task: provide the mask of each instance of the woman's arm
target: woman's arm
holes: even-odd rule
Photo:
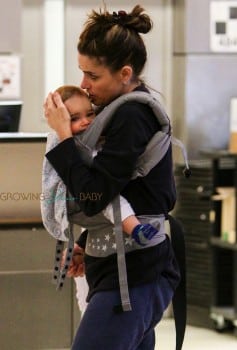
[[[46,154],[46,156],[65,183],[71,194],[75,197],[84,213],[89,216],[94,215],[104,209],[112,200],[129,182],[138,157],[145,149],[147,143],[156,130],[151,125],[148,120],[153,117],[148,114],[145,106],[135,102],[123,104],[116,112],[106,134],[106,140],[102,149],[93,160],[92,168],[87,167],[82,160],[75,144],[73,138],[67,138],[52,150]]]

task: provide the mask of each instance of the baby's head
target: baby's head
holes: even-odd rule
[[[80,88],[76,86],[65,85],[60,87],[56,90],[60,95],[71,117],[71,129],[73,134],[76,134],[86,129],[91,123],[95,117],[95,113],[93,109],[92,105],[85,91]]]

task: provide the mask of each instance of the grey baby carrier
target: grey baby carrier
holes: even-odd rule
[[[89,167],[93,162],[92,152],[104,130],[110,121],[115,110],[121,105],[128,101],[135,101],[146,104],[152,109],[162,129],[154,135],[148,144],[144,152],[138,159],[132,178],[142,177],[147,175],[152,168],[161,160],[168,150],[171,142],[181,147],[182,149],[186,165],[186,176],[189,176],[189,170],[186,152],[181,142],[171,136],[171,129],[169,119],[162,107],[155,97],[148,93],[144,92],[131,92],[116,99],[106,107],[97,116],[86,131],[81,134],[76,136],[75,140],[82,158]],[[73,232],[73,223],[77,223],[86,228],[90,227],[90,232],[95,222],[101,222],[101,214],[95,215],[92,219],[85,216],[80,210],[79,206],[75,202],[68,200],[65,204],[64,213],[67,215],[68,223],[62,230],[55,230],[52,217],[48,219],[43,215],[43,222],[47,230],[57,239],[54,274],[53,280],[57,284],[57,288],[61,289],[72,258],[74,241]],[[116,248],[121,299],[121,306],[123,311],[127,311],[131,310],[127,280],[125,257],[126,250],[124,243],[124,236],[121,225],[121,217],[119,197],[118,196],[112,201],[114,216],[114,225],[113,230],[115,237]],[[67,254],[63,268],[60,267],[61,263],[61,258],[65,240],[68,240],[68,245]],[[163,234],[164,217],[156,217],[155,222],[160,228]],[[162,234],[150,242],[151,246],[157,244],[165,238]],[[90,239],[94,239],[89,236],[87,249],[90,249]],[[141,247],[135,246],[131,249],[142,249]],[[92,233],[96,234],[96,230]]]

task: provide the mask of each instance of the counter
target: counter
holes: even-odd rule
[[[80,318],[73,279],[67,279],[62,291],[56,293],[55,286],[51,283],[55,250],[55,241],[42,226],[40,209],[42,165],[45,153],[46,139],[47,133],[0,133],[0,246],[10,249],[3,249],[0,258],[0,307],[1,311],[0,318],[1,330],[0,349],[15,349],[19,350],[69,348]]]
[[[47,133],[32,133],[19,132],[15,133],[0,133],[0,162],[1,166],[0,177],[0,224],[34,223],[41,222],[40,204],[41,194],[41,187],[42,165],[45,152],[46,141]]]
[[[49,133],[43,133],[23,132],[0,132],[0,142],[42,142],[46,141],[47,135]]]

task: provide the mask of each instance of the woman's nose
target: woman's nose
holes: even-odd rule
[[[84,75],[83,78],[81,82],[80,87],[83,89],[88,89],[89,88],[89,84],[87,79],[86,79]]]

